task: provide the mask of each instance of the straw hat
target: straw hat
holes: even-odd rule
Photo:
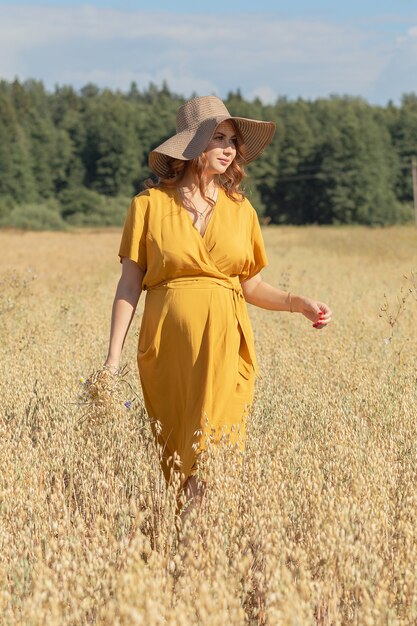
[[[236,125],[242,136],[245,147],[245,163],[254,160],[270,142],[275,132],[275,126],[273,122],[260,121],[239,117],[232,117],[223,102],[217,96],[204,96],[194,98],[181,106],[177,113],[176,128],[176,134],[154,149],[149,155],[149,168],[162,179],[170,174],[169,157],[184,160],[189,160],[197,157],[206,149],[217,126],[225,120],[232,120]]]

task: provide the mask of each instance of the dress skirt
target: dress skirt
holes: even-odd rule
[[[172,470],[180,472],[180,484],[196,472],[200,453],[207,448],[207,442],[218,443],[223,436],[228,436],[230,443],[244,451],[247,413],[253,397],[255,375],[236,311],[236,293],[230,284],[222,285],[222,281],[201,277],[190,279],[171,281],[147,292],[138,348],[138,363],[145,404],[151,423],[152,432],[160,448],[162,469],[168,484]],[[175,463],[175,451],[178,456]]]

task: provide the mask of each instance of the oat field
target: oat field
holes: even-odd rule
[[[136,346],[143,301],[139,307],[126,344],[123,362],[128,369],[114,395],[96,410],[82,401],[83,380],[100,367],[106,355],[111,305],[120,270],[117,255],[120,230],[65,233],[0,233],[0,394],[0,624],[33,626],[124,625],[216,626],[254,624],[293,626],[323,625],[394,626],[417,624],[417,229],[408,226],[384,229],[288,227],[263,230],[270,262],[262,276],[272,284],[326,301],[335,313],[332,325],[318,332],[302,316],[250,308],[261,372],[248,425],[246,453],[240,466],[226,447],[211,458],[205,502],[186,528],[187,542],[179,542],[175,514],[175,493],[165,487],[143,406],[136,368]]]

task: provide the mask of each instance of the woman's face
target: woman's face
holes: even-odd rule
[[[236,156],[236,146],[237,138],[234,126],[231,121],[227,120],[219,124],[214,133],[212,138],[205,151],[206,159],[206,169],[205,173],[208,175],[218,175],[224,173]]]

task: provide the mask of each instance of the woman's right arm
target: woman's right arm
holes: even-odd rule
[[[119,368],[122,351],[127,333],[134,315],[141,291],[142,282],[145,272],[138,266],[136,262],[123,256],[122,263],[122,273],[116,291],[112,309],[110,336],[108,353],[105,363],[106,366],[115,371]]]

